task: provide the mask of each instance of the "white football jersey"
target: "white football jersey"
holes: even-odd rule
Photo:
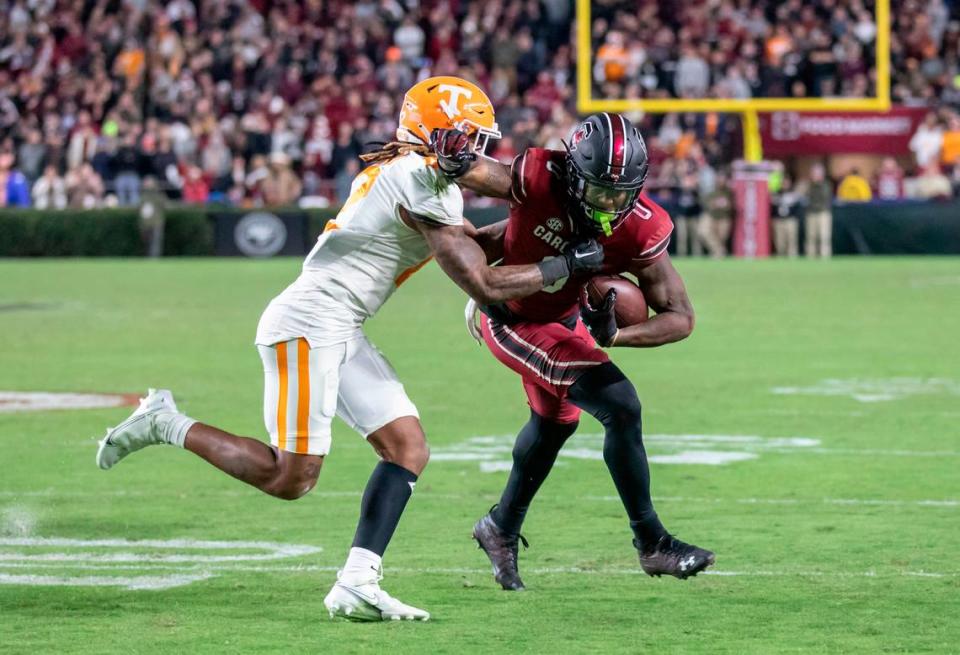
[[[314,347],[336,344],[353,338],[364,321],[375,314],[401,283],[430,259],[430,250],[421,233],[407,226],[398,214],[400,207],[439,224],[460,226],[463,221],[463,200],[459,187],[441,174],[432,161],[411,153],[382,164],[370,166],[354,179],[350,196],[334,220],[329,223],[304,262],[300,277],[270,303],[262,316],[257,331],[256,344],[266,346],[303,336]]]

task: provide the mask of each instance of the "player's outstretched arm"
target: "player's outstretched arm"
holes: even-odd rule
[[[657,313],[650,320],[633,326],[622,328],[617,335],[613,345],[633,347],[653,347],[682,340],[691,334],[695,321],[694,309],[688,296],[682,279],[673,266],[668,255],[664,254],[653,263],[645,266],[637,266],[628,271],[634,274],[648,304]]]
[[[603,249],[595,242],[588,242],[560,256],[549,258],[535,264],[489,267],[483,249],[467,234],[462,225],[448,225],[435,222],[425,217],[417,216],[401,207],[399,212],[405,223],[421,232],[440,266],[448,276],[470,296],[480,304],[491,305],[530,295],[574,273],[598,271],[603,263]]]
[[[482,196],[506,199],[512,199],[512,167],[491,159],[479,158],[472,162],[466,172],[456,179],[457,184]]]
[[[504,239],[508,222],[508,218],[503,220],[477,229],[470,221],[464,218],[464,228],[467,235],[472,239],[477,242],[486,255],[488,264],[492,264],[502,259],[504,255]]]

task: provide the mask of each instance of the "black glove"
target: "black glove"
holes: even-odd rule
[[[616,289],[610,288],[597,308],[592,307],[585,293],[581,298],[581,317],[591,335],[600,346],[607,347],[613,345],[619,331],[616,321],[615,307],[616,297]]]
[[[429,146],[436,155],[440,169],[449,177],[456,178],[466,173],[477,156],[472,149],[469,135],[457,129],[434,129],[431,134]]]
[[[538,264],[542,274],[545,286],[550,286],[562,278],[583,273],[596,273],[602,268],[604,257],[603,246],[593,238],[575,245],[564,252],[560,256],[547,259]]]

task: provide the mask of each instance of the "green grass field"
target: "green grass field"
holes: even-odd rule
[[[672,532],[718,552],[714,573],[685,582],[641,576],[624,514],[599,454],[598,424],[586,419],[532,508],[525,532],[533,547],[520,556],[528,592],[512,595],[495,588],[484,557],[469,538],[472,523],[494,503],[505,478],[511,438],[528,415],[518,379],[468,338],[462,326],[463,295],[432,265],[412,278],[369,326],[367,332],[392,361],[420,409],[434,453],[385,560],[385,589],[435,615],[428,624],[353,624],[328,620],[322,602],[352,537],[361,491],[375,459],[372,449],[340,423],[317,490],[295,503],[274,500],[221,474],[190,454],[164,446],[144,450],[107,473],[94,466],[95,440],[131,411],[125,408],[0,413],[0,653],[402,653],[957,652],[960,648],[960,345],[960,259],[925,259],[851,259],[826,262],[678,262],[698,311],[698,328],[687,342],[650,351],[612,351],[640,389],[658,511]],[[262,437],[260,363],[251,339],[265,303],[296,275],[299,261],[0,261],[0,391],[142,393],[147,386],[172,388],[184,412],[232,431]],[[323,548],[313,553],[240,542],[267,542]],[[726,460],[721,465],[689,464],[693,459]],[[214,544],[168,543],[174,539],[224,542]],[[89,540],[156,540],[140,544]]]

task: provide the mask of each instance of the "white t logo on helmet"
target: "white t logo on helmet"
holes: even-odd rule
[[[458,86],[444,84],[439,86],[439,92],[450,92],[450,102],[440,99],[440,107],[451,121],[460,115],[460,100],[461,96],[469,100],[472,96],[472,91],[468,89]]]

